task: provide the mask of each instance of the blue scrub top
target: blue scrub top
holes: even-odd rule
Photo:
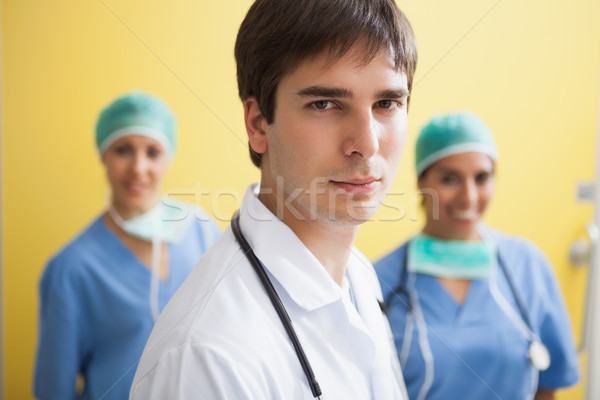
[[[464,303],[459,305],[434,276],[408,273],[415,286],[407,285],[416,294],[424,316],[429,344],[433,358],[433,382],[426,399],[525,399],[530,391],[534,372],[527,357],[528,340],[492,297],[489,280],[473,280]],[[550,265],[544,255],[531,242],[493,232],[493,237],[504,262],[528,310],[533,330],[550,351],[551,363],[549,369],[539,374],[538,388],[555,389],[575,384],[579,378],[578,360],[571,325],[558,284]],[[403,362],[402,368],[410,398],[416,399],[424,381],[425,360],[420,348],[416,324],[410,332],[405,332],[408,300],[406,294],[391,294],[399,285],[407,247],[406,243],[374,264],[380,280],[399,356]],[[501,270],[496,266],[497,286],[512,308],[520,315],[515,298]],[[407,341],[412,339],[407,357],[403,361],[401,353],[406,334]]]
[[[105,224],[102,215],[50,260],[43,273],[40,283],[40,305],[38,343],[34,376],[34,395],[41,399],[128,399],[130,387],[141,355],[154,324],[149,305],[151,271],[121,241]],[[167,281],[159,280],[159,309],[162,310],[206,250],[221,235],[218,226],[212,221],[195,219],[180,242],[169,245],[169,276]],[[75,381],[78,374],[84,375],[85,385],[82,395],[78,397],[75,392]]]

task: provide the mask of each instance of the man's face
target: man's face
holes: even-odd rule
[[[372,217],[392,184],[405,142],[407,126],[407,79],[405,74],[394,69],[393,60],[386,52],[381,52],[367,64],[361,61],[361,48],[357,47],[332,64],[327,53],[306,60],[290,73],[283,77],[276,92],[274,122],[269,125],[263,122],[266,133],[266,147],[262,159],[261,200],[281,219],[283,210],[297,219],[325,221],[338,224],[359,224]]]

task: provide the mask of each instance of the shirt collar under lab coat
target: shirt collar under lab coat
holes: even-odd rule
[[[240,210],[240,223],[241,229],[252,249],[268,271],[283,287],[294,301],[302,308],[311,311],[340,299],[341,290],[322,265],[291,229],[280,220],[258,199],[259,183],[249,185]],[[359,262],[356,255],[358,251],[353,246],[348,264]]]
[[[342,299],[342,290],[329,275],[323,266],[287,225],[280,220],[258,200],[259,183],[250,185],[244,197],[240,211],[240,227],[252,249],[275,280],[282,286],[293,301],[308,312]],[[345,312],[351,324],[368,335],[369,339],[357,351],[362,360],[362,365],[373,372],[376,364],[381,368],[371,377],[371,381],[374,398],[396,398],[407,399],[401,375],[398,368],[398,376],[393,376],[392,359],[393,344],[387,334],[389,327],[378,306],[377,299],[382,297],[375,272],[367,258],[356,248],[352,247],[347,266],[348,275],[351,282],[362,283],[354,286],[358,311],[346,300]],[[395,381],[396,385],[390,384],[391,380]],[[368,290],[377,287],[375,291]]]

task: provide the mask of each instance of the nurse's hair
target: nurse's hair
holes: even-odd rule
[[[393,0],[256,0],[249,10],[238,32],[235,47],[239,96],[244,102],[250,95],[255,97],[261,112],[269,125],[274,121],[276,90],[282,78],[293,71],[303,60],[328,50],[331,64],[339,60],[359,42],[363,50],[363,61],[365,66],[382,50],[390,52],[394,60],[394,67],[407,75],[408,88],[410,92],[417,61],[417,48],[414,33],[407,18],[398,8]],[[255,165],[260,168],[261,156],[249,146],[251,158]]]

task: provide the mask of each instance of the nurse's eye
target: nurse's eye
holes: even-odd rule
[[[129,155],[133,153],[133,149],[131,145],[127,144],[123,144],[118,146],[113,149],[114,153],[115,153],[120,156],[124,156]]]
[[[441,183],[449,185],[458,184],[460,181],[458,176],[452,174],[450,175],[446,175],[441,178]]]
[[[485,172],[476,175],[475,180],[478,185],[482,185],[486,183],[489,179],[491,174],[487,172]]]
[[[159,157],[162,153],[162,151],[160,148],[156,147],[151,147],[147,149],[147,156],[150,158],[155,159]]]
[[[322,110],[327,110],[332,109],[336,106],[335,105],[332,101],[328,100],[318,100],[320,101],[311,102],[309,106],[313,108],[321,111]]]

